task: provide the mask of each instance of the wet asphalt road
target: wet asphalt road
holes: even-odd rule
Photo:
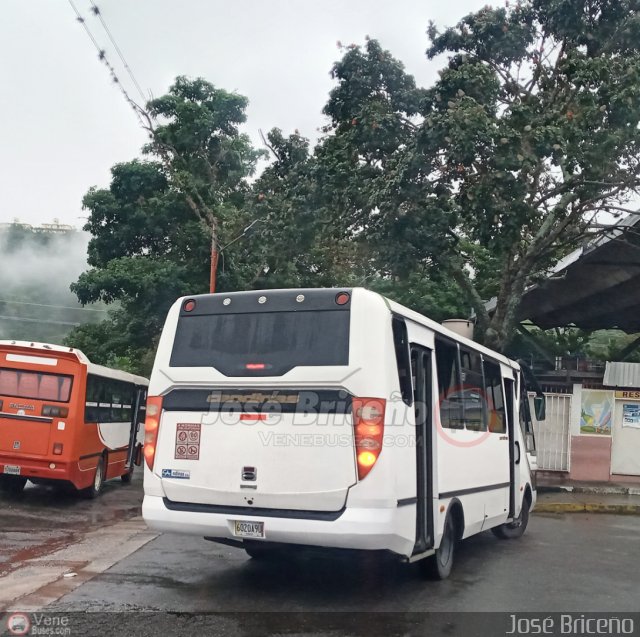
[[[383,555],[319,555],[309,552],[272,562],[250,560],[242,550],[210,543],[199,538],[167,534],[158,537],[126,559],[58,601],[54,608],[68,610],[166,610],[180,612],[252,612],[269,611],[292,612],[364,612],[372,610],[397,612],[428,611],[636,611],[640,609],[638,593],[640,554],[640,517],[579,514],[533,516],[525,537],[515,541],[500,541],[487,532],[462,542],[453,575],[444,582],[423,581],[416,567],[403,564]]]
[[[527,534],[519,541],[503,542],[486,532],[462,542],[452,576],[445,582],[423,581],[417,567],[399,563],[389,556],[376,554],[321,554],[307,551],[270,562],[250,560],[242,550],[211,543],[197,537],[163,534],[46,607],[48,611],[70,613],[82,627],[78,634],[178,635],[191,634],[234,635],[286,634],[367,635],[423,634],[470,635],[496,634],[494,628],[483,625],[483,616],[459,614],[464,611],[563,612],[605,611],[619,613],[639,611],[640,517],[580,514],[532,516]],[[18,500],[0,499],[0,570],[20,572],[22,561],[73,542],[84,533],[138,515],[141,495],[139,475],[129,487],[111,481],[100,499],[90,501],[38,487],[31,488]],[[146,611],[105,615],[101,611]],[[182,613],[216,613],[203,618]],[[437,621],[424,611],[440,612]]]
[[[27,484],[23,493],[17,496],[11,496],[0,492],[0,577],[16,571],[28,560],[44,556],[78,541],[88,532],[135,516],[140,514],[142,491],[142,471],[138,471],[134,476],[132,484],[124,485],[119,479],[106,482],[100,499],[87,500],[73,490]]]

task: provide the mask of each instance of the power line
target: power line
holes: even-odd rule
[[[0,299],[0,303],[5,303],[31,306],[51,308],[72,310],[77,311],[84,311],[102,313],[108,313],[108,310],[91,308],[79,307],[66,306],[58,305],[44,304],[29,302],[11,300],[7,299]]]
[[[117,85],[122,94],[129,105],[135,113],[141,125],[144,129],[145,125],[141,115],[142,109],[129,95],[127,91],[120,81],[115,69],[107,58],[105,49],[101,48],[91,31],[84,18],[81,14],[72,0],[67,0],[76,14],[76,19],[82,26],[98,52],[98,57],[100,61],[104,63],[108,70],[113,82]]]
[[[92,7],[92,11],[98,18],[102,26],[129,75],[144,103],[147,99],[131,68],[127,62],[120,48],[116,42],[104,19],[100,10],[94,2],[90,0]]]
[[[4,320],[26,322],[38,323],[47,324],[51,324],[65,326],[77,327],[82,324],[76,322],[58,321],[32,318],[22,317],[15,317],[0,315],[0,320]]]

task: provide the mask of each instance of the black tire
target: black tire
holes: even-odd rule
[[[27,478],[22,476],[2,475],[0,478],[0,488],[2,491],[11,495],[17,495],[22,492],[27,482]]]
[[[268,543],[246,540],[243,542],[245,551],[252,559],[261,560],[265,560],[276,557],[278,554],[278,550]]]
[[[497,537],[504,540],[520,538],[525,532],[528,524],[530,511],[530,503],[528,497],[523,500],[520,515],[511,522],[503,524],[497,527],[491,529],[492,533]]]
[[[103,454],[99,459],[92,485],[81,492],[86,498],[91,499],[97,498],[100,494],[104,483],[106,467],[106,456]]]
[[[130,484],[132,480],[134,470],[133,465],[130,470],[126,473],[121,475],[121,479],[122,483],[126,484]]]
[[[457,539],[457,533],[455,524],[451,515],[447,515],[444,526],[443,534],[439,548],[437,548],[434,555],[427,558],[421,562],[423,574],[430,579],[443,580],[447,578],[450,574],[453,566],[456,549]]]

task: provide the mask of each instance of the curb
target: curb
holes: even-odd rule
[[[631,495],[635,496],[640,495],[640,487],[636,486],[617,486],[613,487],[603,486],[596,486],[592,487],[586,486],[560,485],[538,485],[537,489],[538,493],[573,493],[599,495]]]
[[[595,513],[625,515],[640,515],[640,504],[594,504],[549,502],[537,504],[533,512],[536,513]]]

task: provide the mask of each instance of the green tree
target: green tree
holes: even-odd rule
[[[331,119],[319,152],[338,215],[354,220],[362,237],[379,245],[381,267],[405,275],[418,263],[428,271],[454,280],[476,312],[480,338],[493,347],[504,350],[512,335],[523,290],[587,233],[591,222],[602,211],[625,211],[639,183],[640,119],[640,21],[635,0],[528,0],[503,8],[487,8],[463,18],[455,27],[440,32],[431,24],[429,58],[448,53],[449,61],[432,88],[420,90],[398,62],[375,41],[348,50],[333,69],[338,82],[324,111]],[[498,298],[492,315],[483,302],[493,294]]]
[[[201,79],[190,80],[179,76],[167,95],[150,102],[146,112],[151,138],[144,151],[151,159],[120,164],[113,167],[109,189],[91,188],[82,202],[89,215],[85,229],[92,234],[88,252],[89,270],[71,287],[83,304],[99,300],[118,307],[101,327],[81,328],[71,334],[67,343],[86,349],[88,354],[100,362],[107,363],[110,357],[130,362],[126,365],[135,371],[149,371],[148,351],[153,348],[170,304],[180,295],[208,291],[211,245],[219,246],[227,237],[234,236],[251,221],[244,206],[250,188],[246,179],[253,173],[259,154],[237,127],[245,120],[246,98],[218,89]]]

